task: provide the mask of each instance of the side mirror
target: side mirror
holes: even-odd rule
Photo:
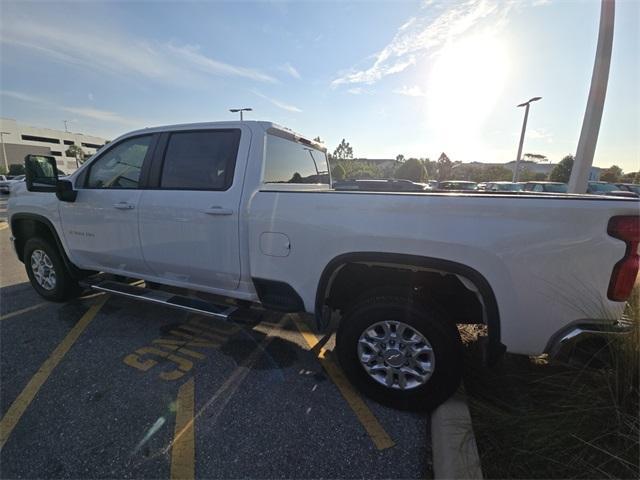
[[[27,155],[25,158],[25,180],[28,191],[39,192],[56,192],[56,184],[58,180],[58,173],[55,158],[50,156],[36,155]]]
[[[55,193],[59,200],[74,202],[78,193],[73,190],[73,186],[71,182],[67,180],[59,180],[57,167],[55,158],[51,156],[37,155],[27,155],[25,158],[25,179],[27,190],[34,192],[48,192]]]

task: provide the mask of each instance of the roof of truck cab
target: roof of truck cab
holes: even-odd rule
[[[257,128],[266,132],[270,129],[276,129],[297,137],[306,139],[310,137],[298,133],[288,128],[270,121],[259,121],[253,120],[237,121],[228,121],[206,122],[178,124],[149,127],[125,133],[113,141],[121,138],[148,133],[154,133],[177,130],[200,129],[204,129],[237,128],[241,126],[247,126],[253,130]]]

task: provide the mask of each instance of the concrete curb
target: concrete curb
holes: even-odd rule
[[[434,479],[482,479],[482,471],[470,415],[463,388],[461,388],[456,394],[431,413],[431,433]]]

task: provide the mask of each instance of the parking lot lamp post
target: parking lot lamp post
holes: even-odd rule
[[[235,109],[230,109],[229,111],[233,113],[240,113],[240,121],[243,121],[243,112],[246,111],[252,111],[252,108],[237,108]]]
[[[523,146],[524,139],[528,117],[530,103],[540,100],[543,97],[534,97],[526,102],[517,105],[517,107],[525,107],[525,112],[522,127],[518,150],[515,167],[513,173],[512,182],[515,183],[517,182],[519,173],[519,165],[521,158]]]
[[[7,175],[9,170],[8,166],[8,162],[5,145],[4,140],[4,135],[7,135],[11,133],[9,132],[0,132],[0,141],[2,146],[3,160]]]

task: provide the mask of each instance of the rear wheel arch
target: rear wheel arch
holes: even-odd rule
[[[358,264],[386,268],[390,270],[403,270],[407,272],[428,271],[440,274],[444,277],[454,275],[468,290],[476,295],[482,306],[482,322],[487,325],[488,333],[487,356],[489,363],[501,356],[505,349],[501,342],[500,319],[497,301],[492,288],[486,278],[479,272],[473,268],[458,262],[436,258],[416,255],[375,252],[355,252],[337,256],[328,263],[320,278],[316,292],[315,305],[315,312],[317,324],[323,327],[327,322],[327,307],[326,302],[332,293],[332,289],[338,282],[341,274],[351,265]],[[403,286],[403,274],[395,274],[392,281],[397,285]],[[410,277],[406,274],[404,278]],[[393,284],[384,286],[395,286]]]

